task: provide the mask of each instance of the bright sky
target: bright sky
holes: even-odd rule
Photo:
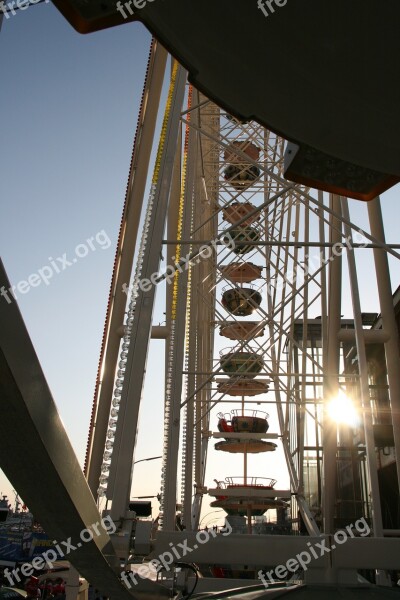
[[[18,294],[18,302],[66,429],[80,461],[83,461],[96,372],[115,246],[125,192],[133,138],[151,35],[141,25],[135,23],[85,36],[76,33],[52,5],[45,3],[20,12],[4,21],[0,35],[2,110],[0,159],[0,253],[12,283],[17,284],[54,260],[62,269],[62,262],[56,259],[65,255],[72,262],[76,247],[91,238],[92,249],[50,280],[48,287],[42,283],[25,294]],[[163,377],[152,377],[146,388],[145,398],[148,408],[141,413],[141,435],[135,459],[162,454],[162,429]],[[135,477],[135,495],[154,495],[159,491],[161,460],[137,465]],[[398,242],[397,189],[385,195],[383,205],[388,241]],[[377,311],[376,298],[370,287],[371,258],[369,253],[360,265],[363,311]],[[215,476],[221,479],[227,475],[239,475],[242,466],[227,472],[225,466],[233,457],[216,458]],[[163,341],[153,341],[148,366],[162,364]],[[351,204],[354,221],[364,225],[366,210],[362,203],[355,202]],[[264,475],[282,479],[281,463],[269,460],[270,469]],[[400,283],[400,268],[393,260],[393,289]],[[0,472],[0,491],[11,494],[11,486]],[[164,320],[159,306],[155,319],[156,323]],[[212,485],[213,473],[207,483]]]

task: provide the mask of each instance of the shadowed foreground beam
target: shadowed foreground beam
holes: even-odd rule
[[[119,580],[117,572],[118,562],[107,530],[112,532],[112,524],[106,520],[103,527],[97,507],[62,423],[16,302],[8,303],[5,297],[0,297],[0,466],[50,537],[58,542],[66,553],[69,548],[61,543],[69,541],[70,552],[65,556],[85,578],[98,588],[103,594],[117,600],[130,600],[134,597],[160,598],[167,595],[165,589],[152,582],[148,582],[135,586],[133,596]],[[10,287],[3,265],[0,260],[0,289]],[[85,528],[93,529],[94,535],[93,541],[85,542],[79,536]]]

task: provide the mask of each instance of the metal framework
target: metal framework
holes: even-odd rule
[[[161,171],[157,161],[139,254],[131,302],[124,325],[127,332],[121,346],[120,362],[105,365],[108,372],[118,371],[100,489],[111,502],[111,516],[124,523],[130,490],[137,417],[150,332],[154,288],[166,280],[166,324],[164,329],[166,362],[164,436],[159,534],[175,531],[177,526],[197,532],[204,495],[218,496],[219,488],[207,487],[207,461],[212,461],[211,439],[224,437],[227,443],[237,440],[244,456],[244,486],[254,474],[246,473],[250,440],[276,439],[286,461],[291,490],[278,492],[291,501],[292,534],[306,532],[311,536],[332,535],[348,516],[369,518],[373,537],[383,537],[377,462],[379,455],[374,438],[365,344],[385,344],[394,444],[399,472],[399,359],[387,254],[400,255],[385,243],[379,200],[369,203],[370,233],[351,222],[346,199],[290,184],[282,176],[285,141],[253,122],[242,123],[222,111],[189,85],[184,98],[184,71],[176,84],[175,68],[164,125],[169,130],[167,146],[162,132],[158,158],[167,167]],[[357,282],[356,248],[374,247],[383,331],[365,329]],[[221,407],[229,408],[229,403],[243,414],[250,407],[264,404],[276,414],[280,431],[259,435],[213,433]],[[327,415],[328,402],[343,390],[358,404],[364,420],[357,429],[339,428]],[[250,292],[251,318],[227,308],[226,292],[241,295],[245,286]],[[247,322],[247,334],[226,342],[230,352],[219,359],[224,328],[241,328]],[[342,294],[348,284],[354,313],[348,324],[341,320]],[[245,356],[249,357],[243,371],[226,373],[227,357]],[[246,269],[250,263],[259,275],[246,280],[232,279],[230,269]],[[262,357],[262,368],[253,380],[248,377],[253,355]],[[353,491],[352,512],[343,511],[340,503],[346,501],[346,481]],[[355,351],[357,369],[348,371],[345,352]],[[170,268],[160,274],[160,252],[163,245]],[[329,582],[339,577],[332,565],[327,565],[323,577]],[[144,278],[153,280],[147,292],[138,284]],[[178,519],[175,507],[178,501],[183,505]],[[347,274],[342,263],[346,253]],[[155,218],[159,201],[163,207]]]
[[[349,537],[345,546],[309,567],[307,578],[322,583],[357,581],[357,568],[377,569],[376,582],[389,584],[388,571],[396,568],[400,541],[383,536],[400,537],[398,524],[389,531],[382,513],[380,469],[388,452],[400,482],[400,377],[398,329],[393,307],[388,254],[400,259],[397,246],[386,245],[379,198],[368,203],[369,232],[351,221],[347,199],[288,183],[282,176],[285,141],[254,122],[240,122],[223,111],[187,83],[186,71],[174,61],[155,160],[152,152],[167,57],[165,50],[152,42],[111,286],[90,426],[85,471],[89,487],[98,504],[118,525],[118,534],[111,536],[114,564],[131,562],[134,514],[129,511],[139,411],[147,399],[142,395],[151,338],[165,339],[164,437],[160,518],[141,554],[155,557],[180,540],[192,540],[201,525],[201,512],[205,497],[228,511],[228,522],[247,518],[246,530],[226,537],[219,532],[206,547],[193,551],[183,562],[249,564],[259,568],[280,564],[305,548],[305,540],[331,542],[336,531],[364,517],[370,528],[370,538]],[[55,476],[58,468],[65,484],[62,493],[73,487],[75,496],[65,504],[75,529],[97,515],[94,503],[85,509],[78,488],[86,499],[90,493],[80,473],[75,486],[64,465],[50,461],[51,443],[43,455]],[[10,382],[3,389],[5,397],[16,397],[22,414],[30,401],[18,392],[26,385],[17,363],[10,322],[5,315],[1,344],[4,370]],[[362,312],[357,263],[365,247],[373,249],[379,304],[374,318]],[[250,455],[260,453],[263,478],[277,453],[284,457],[289,485],[277,490],[273,479],[259,483],[258,473],[249,472]],[[353,400],[361,419],[355,426],[339,426],[329,417],[329,402],[344,392]],[[289,536],[252,535],[256,517],[273,508]],[[236,453],[240,481],[225,472],[209,486],[215,452]],[[165,288],[166,326],[152,326],[156,287]],[[102,549],[92,546],[81,560],[93,559],[99,569],[103,562]],[[342,303],[345,292],[351,299],[352,317],[342,320]],[[27,433],[44,426],[36,412],[33,421],[25,414]],[[103,584],[121,590],[111,571],[105,570]],[[277,429],[267,432],[267,417],[259,412],[259,407],[270,412]],[[62,455],[63,427],[57,420],[54,437],[59,434],[58,457]],[[35,489],[29,484],[23,496],[34,506]],[[159,598],[166,590],[150,584],[149,595]],[[143,202],[151,166],[153,171],[147,205]],[[167,268],[161,269],[162,254],[166,254]],[[4,436],[13,429],[4,421]],[[18,477],[12,464],[8,466],[12,477]],[[377,355],[380,361],[379,373],[374,366]],[[23,329],[15,313],[16,328]],[[398,497],[398,481],[392,486]]]

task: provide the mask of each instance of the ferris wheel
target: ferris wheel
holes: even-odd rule
[[[397,250],[385,242],[379,198],[366,205],[370,226],[368,232],[350,220],[348,199],[288,182],[284,177],[285,140],[252,121],[243,122],[226,113],[186,82],[186,71],[174,62],[165,113],[147,206],[143,204],[145,163],[150,156],[145,130],[154,129],[165,52],[153,42],[128,187],[99,372],[117,373],[113,395],[100,378],[93,413],[96,423],[89,436],[87,475],[93,493],[105,498],[114,521],[123,520],[129,503],[139,409],[147,400],[142,397],[147,352],[152,338],[165,338],[164,442],[159,526],[156,547],[161,549],[179,525],[186,533],[198,531],[202,504],[224,510],[228,522],[245,523],[245,532],[251,533],[258,517],[274,509],[286,533],[306,533],[311,536],[330,535],[356,518],[367,518],[375,538],[384,534],[377,467],[383,447],[400,444],[397,410],[399,379],[397,341],[387,255],[399,257]],[[364,248],[373,248],[375,267],[374,284],[379,292],[381,321],[378,328],[374,315],[362,312],[356,263]],[[388,384],[387,398],[378,400],[371,392],[371,347],[384,343]],[[139,209],[142,205],[145,217],[133,274],[129,279],[129,308],[122,322],[123,306],[117,307],[139,229]],[[152,321],[156,287],[165,288],[166,326],[154,327]],[[267,477],[279,452],[284,457],[289,485],[276,489],[275,477]],[[380,412],[389,410],[393,419],[392,440],[377,441]],[[213,477],[212,466],[221,454],[237,461],[234,474],[223,472]],[[333,411],[357,412],[358,422],[339,425],[331,416]],[[351,297],[352,318],[342,320],[341,309],[343,290]],[[246,539],[240,560],[245,564],[251,542]],[[256,455],[258,472],[249,472],[249,465]],[[218,565],[219,545],[212,556],[208,561]],[[264,565],[265,559],[251,554],[255,565]],[[270,412],[276,429],[268,428]],[[358,567],[356,557],[348,569]]]
[[[150,49],[109,298],[92,411],[85,467],[86,480],[100,510],[111,517],[118,528],[109,554],[108,540],[90,556],[96,566],[126,565],[137,556],[151,558],[184,541],[191,544],[190,557],[180,560],[227,571],[226,565],[235,565],[238,573],[250,564],[254,572],[284,563],[314,540],[332,541],[337,532],[348,529],[347,544],[307,569],[306,578],[318,582],[358,582],[357,570],[375,569],[377,583],[389,584],[388,572],[397,569],[398,540],[384,538],[390,529],[385,525],[379,476],[383,464],[391,465],[400,480],[400,378],[398,340],[387,255],[400,259],[398,249],[386,243],[379,198],[365,205],[369,226],[367,230],[351,220],[348,199],[290,182],[284,177],[286,143],[281,137],[253,121],[242,121],[217,106],[187,81],[187,71],[173,60],[171,74],[166,70],[167,52],[154,40]],[[151,339],[165,340],[164,432],[160,514],[157,525],[146,529],[145,542],[134,529],[130,503],[140,409],[151,401],[143,393]],[[374,265],[367,275],[380,300],[375,314],[363,312],[357,264],[362,252],[373,249]],[[205,546],[197,545],[203,506],[221,509],[232,532],[229,536],[217,531]],[[51,476],[65,478],[65,499],[74,482],[59,458],[66,441],[61,435]],[[85,523],[83,505],[76,488],[69,501],[70,523]],[[166,325],[153,324],[156,291],[165,294]],[[280,535],[258,535],[265,514],[272,514]],[[170,83],[160,130],[156,140],[164,78]],[[368,538],[362,539],[355,525],[362,519],[369,528]],[[345,292],[349,297],[350,318],[341,318]],[[99,515],[88,493],[84,493],[92,515]],[[77,568],[87,569],[87,557],[77,557]],[[277,477],[275,465],[279,455],[285,467]],[[79,489],[84,489],[83,477],[74,466]],[[165,595],[165,589],[150,586],[152,595]],[[17,364],[15,352],[9,351],[6,361]],[[7,344],[13,334],[5,322]],[[78,507],[81,521],[72,513]]]

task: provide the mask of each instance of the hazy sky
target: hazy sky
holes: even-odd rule
[[[19,12],[3,23],[0,39],[2,61],[0,86],[2,111],[0,145],[0,253],[12,283],[17,284],[51,263],[66,254],[72,264],[49,280],[49,286],[43,283],[18,296],[18,302],[66,429],[79,459],[83,460],[113,259],[123,203],[138,109],[151,35],[140,25],[135,23],[85,36],[76,33],[52,5],[45,3]],[[146,387],[145,397],[148,408],[141,413],[141,437],[136,459],[162,454],[162,377],[153,377]],[[136,472],[137,495],[156,494],[159,490],[160,460],[138,465]],[[388,241],[398,242],[397,188],[384,196],[383,203]],[[377,310],[376,297],[370,288],[371,256],[369,252],[360,266],[364,312]],[[162,364],[163,341],[153,341],[149,364]],[[352,215],[357,222],[365,224],[365,204],[352,202]],[[393,289],[400,283],[400,268],[391,261],[393,268]],[[0,473],[0,491],[9,493],[11,488]],[[266,475],[279,478],[281,470],[278,462]],[[219,472],[219,478],[240,473],[240,468],[235,472]],[[163,320],[162,309],[157,308],[155,322]],[[77,257],[77,246],[82,256],[93,237],[87,256]],[[220,466],[232,458],[224,456],[217,459]]]
[[[141,24],[132,24],[86,36],[76,33],[52,4],[41,4],[20,12],[4,22],[0,37],[2,62],[0,91],[4,112],[1,122],[0,153],[0,252],[11,282],[16,284],[50,263],[51,258],[62,268],[62,262],[56,260],[65,254],[72,265],[54,276],[47,286],[43,283],[18,296],[18,302],[67,431],[80,459],[84,456],[90,411],[114,253],[124,197],[139,103],[151,37]],[[75,248],[92,237],[93,249],[74,263]],[[0,491],[10,488],[0,478]],[[86,250],[80,246],[77,253],[84,255]]]

